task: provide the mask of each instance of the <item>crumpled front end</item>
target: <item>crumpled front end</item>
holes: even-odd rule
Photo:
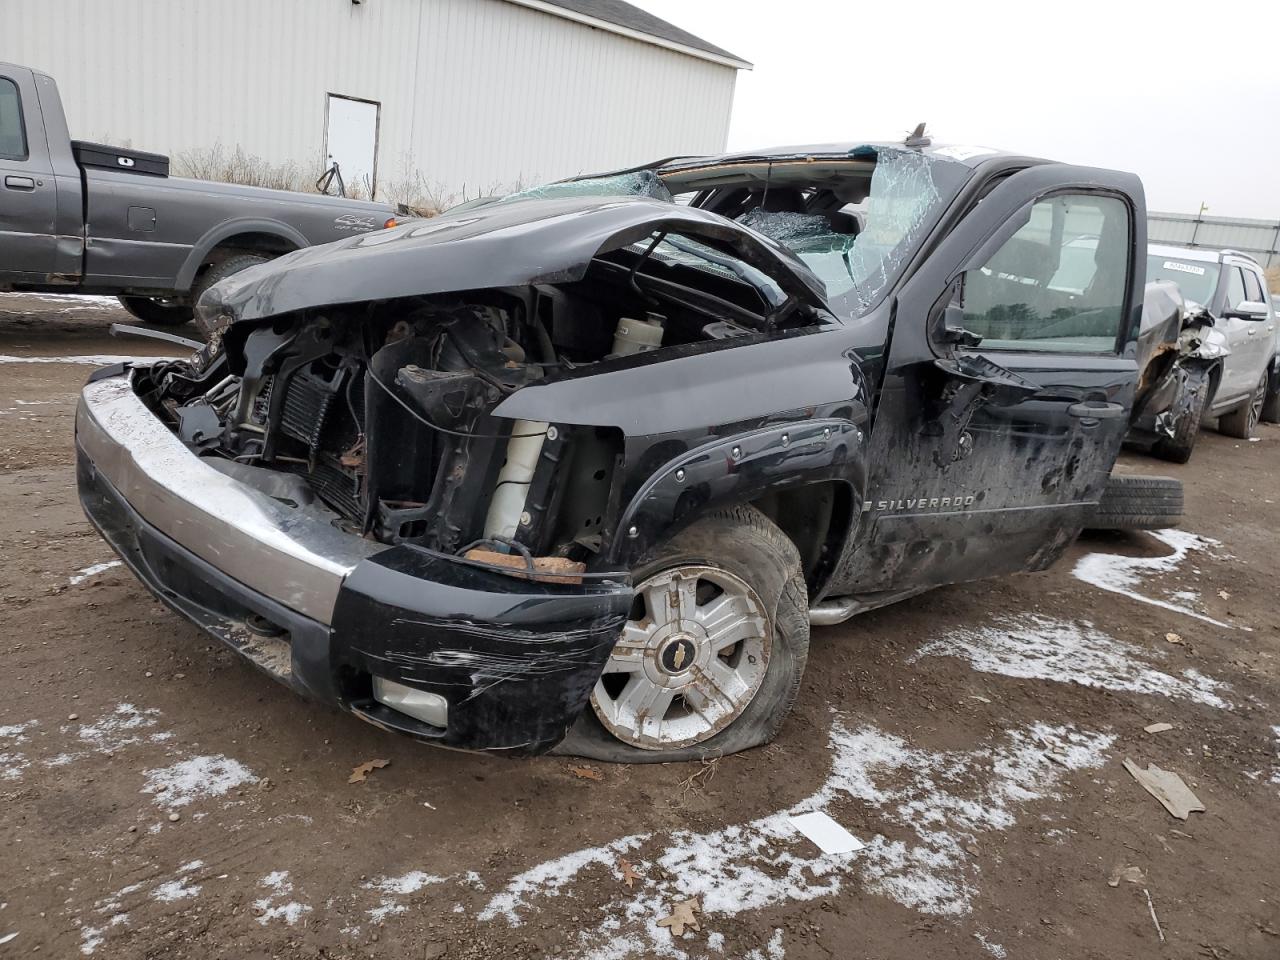
[[[77,416],[78,481],[83,508],[101,534],[156,597],[273,677],[312,698],[350,710],[371,722],[438,744],[462,749],[540,752],[557,744],[582,709],[631,604],[631,590],[625,574],[569,578],[519,576],[410,545],[390,547],[343,528],[342,517],[300,483],[289,484],[267,470],[198,456],[139,398],[130,381],[155,374],[143,369],[95,379],[83,391]]]
[[[1129,439],[1143,444],[1174,437],[1183,418],[1196,415],[1211,388],[1213,373],[1230,352],[1226,335],[1214,328],[1213,318],[1204,307],[1193,301],[1184,300],[1176,285],[1168,281],[1154,281],[1147,284],[1142,325],[1138,345],[1138,360],[1141,371],[1138,396]]]

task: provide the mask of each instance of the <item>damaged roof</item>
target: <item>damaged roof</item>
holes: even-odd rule
[[[742,69],[751,69],[753,65],[734,54],[622,0],[508,0],[521,5],[591,25],[593,21],[608,27],[621,28],[614,31],[623,35],[642,34],[643,38],[670,48],[685,48],[683,52],[707,55],[704,59],[709,59]]]

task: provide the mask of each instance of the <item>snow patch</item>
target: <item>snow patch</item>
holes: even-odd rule
[[[408,907],[396,901],[396,897],[406,897],[429,885],[444,883],[448,878],[434,875],[415,870],[398,877],[382,877],[364,884],[365,889],[378,891],[384,895],[379,905],[367,911],[374,923],[381,923],[389,916],[406,912]]]
[[[185,806],[196,800],[223,795],[243,785],[258,782],[258,778],[240,762],[222,755],[204,755],[182,760],[168,767],[146,770],[147,782],[141,793],[153,794],[156,804],[170,808]]]
[[[81,583],[105,571],[122,565],[122,561],[117,559],[93,564],[85,567],[79,570],[69,578],[69,584],[73,586]]]
[[[140,709],[129,703],[116,704],[112,713],[93,724],[82,724],[76,734],[82,742],[97,752],[115,752],[123,748],[144,741],[140,731],[154,727],[161,712],[156,708]]]
[[[159,902],[173,902],[183,899],[196,897],[202,889],[201,885],[189,885],[185,879],[177,879],[161,883],[151,891],[151,898]]]
[[[936,655],[962,658],[978,671],[1020,678],[1044,680],[1190,700],[1218,708],[1230,708],[1231,704],[1219,694],[1230,687],[1189,668],[1178,675],[1155,670],[1144,661],[1143,657],[1166,658],[1164,650],[1146,649],[1113,638],[1086,621],[1069,622],[1039,615],[1030,614],[998,619],[993,626],[957,630],[922,647],[909,662]]]
[[[25,732],[38,725],[38,720],[30,720],[17,724],[0,726],[0,739],[9,740],[15,743],[21,743],[25,742],[29,739]]]
[[[1073,570],[1075,577],[1096,587],[1229,629],[1230,625],[1193,610],[1183,601],[1179,603],[1148,597],[1135,590],[1147,578],[1171,572],[1181,564],[1191,552],[1220,546],[1220,541],[1175,529],[1152,531],[1151,535],[1171,548],[1173,552],[1163,557],[1132,557],[1101,553],[1091,553],[1080,559]]]
[[[629,837],[559,857],[516,876],[480,911],[480,920],[503,919],[518,926],[540,897],[573,896],[572,883],[590,881],[583,871],[616,873],[617,856],[626,853],[638,872],[650,878],[642,891],[622,891],[601,908],[606,920],[578,934],[567,955],[612,958],[688,955],[658,922],[671,902],[699,896],[709,936],[714,919],[837,894],[845,882],[857,879],[870,890],[926,914],[957,917],[970,911],[978,872],[966,848],[1011,827],[1025,804],[1054,798],[1067,772],[1101,766],[1114,736],[1041,723],[1006,733],[970,751],[930,752],[868,726],[851,730],[837,717],[829,736],[833,764],[825,782],[809,798],[769,816],[703,833],[679,831],[663,835]],[[789,816],[819,810],[840,818],[839,807],[853,801],[875,814],[898,840],[877,833],[860,852],[824,855],[792,828]],[[783,956],[780,932],[760,959]]]
[[[289,871],[275,871],[262,878],[258,885],[270,891],[266,896],[255,901],[254,906],[259,913],[258,922],[264,926],[275,920],[282,920],[289,926],[296,924],[305,913],[311,912],[312,907],[292,900],[280,902],[293,893],[293,885],[289,878]]]

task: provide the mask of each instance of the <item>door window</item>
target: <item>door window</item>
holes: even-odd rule
[[[1092,353],[1116,352],[1127,290],[1131,230],[1128,207],[1116,198],[1083,194],[1071,194],[1042,199],[1031,207],[1028,220],[983,265],[965,272],[962,300],[965,328],[983,337],[979,349]]]
[[[1266,303],[1266,298],[1263,292],[1263,285],[1258,274],[1247,268],[1243,270],[1245,285],[1246,296],[1248,301],[1258,303]]]
[[[1227,269],[1228,276],[1227,297],[1226,305],[1229,310],[1233,310],[1248,299],[1241,269],[1237,266],[1232,266]]]
[[[19,95],[15,82],[0,76],[0,156],[6,159],[19,160],[27,160],[27,148],[21,113]]]

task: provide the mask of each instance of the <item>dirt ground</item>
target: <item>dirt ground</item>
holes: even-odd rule
[[[162,345],[106,337],[106,322],[127,319],[108,302],[0,298],[0,956],[143,958],[755,958],[1280,958],[1280,551],[1280,428],[1265,426],[1254,444],[1207,432],[1185,468],[1126,454],[1123,469],[1179,476],[1186,483],[1187,515],[1179,532],[1084,537],[1053,571],[943,589],[836,627],[816,631],[800,704],[773,746],[704,765],[588,766],[563,758],[512,760],[434,751],[297,698],[155,603],[91,530],[76,502],[72,450],[74,395],[98,356],[167,352]],[[1175,820],[1121,765],[1125,758],[1178,773],[1207,808]],[[791,827],[787,814],[823,810],[866,844],[855,853],[825,854]],[[700,926],[678,938],[657,922],[686,899],[698,898]],[[356,764],[388,759],[362,783],[347,782]]]

